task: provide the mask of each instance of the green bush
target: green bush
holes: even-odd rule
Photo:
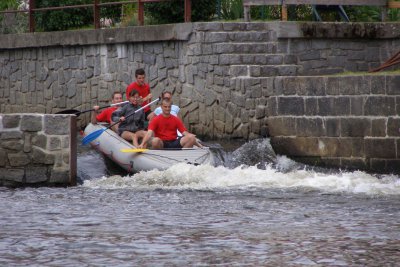
[[[376,22],[381,20],[380,15],[380,9],[379,7],[361,6],[355,6],[351,7],[344,7],[348,16],[350,20],[350,21],[357,22]]]
[[[0,11],[7,10],[13,10],[17,9],[18,5],[18,4],[17,0],[1,0],[0,3]],[[5,16],[2,14],[0,14],[0,24]]]
[[[175,23],[184,22],[184,0],[173,0],[173,1],[150,3],[145,3],[145,15],[148,16],[151,21],[156,24]],[[216,9],[216,0],[192,0],[192,21],[210,21],[214,17]]]
[[[217,7],[219,12],[218,13],[218,19],[229,20],[236,20],[242,18],[243,18],[243,1],[241,0],[220,0],[219,3],[220,5]]]
[[[89,27],[93,27],[93,8],[89,7],[84,8],[77,8],[60,10],[42,11],[35,12],[36,30],[39,31],[56,31],[80,28]],[[61,1],[57,0],[36,0],[36,7],[38,8],[49,7],[66,6],[88,4],[93,4],[93,0],[65,0]],[[100,10],[100,18],[111,18],[115,22],[119,22],[121,15],[121,5],[112,6],[102,7]],[[100,2],[116,2],[120,0],[103,0]]]
[[[7,10],[5,9],[10,9],[14,10],[17,9],[18,5],[19,4],[17,0],[1,0],[0,3],[0,11]]]

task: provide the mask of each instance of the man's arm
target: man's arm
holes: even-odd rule
[[[150,92],[147,96],[142,99],[142,101],[146,101],[150,102],[152,98],[152,94]]]
[[[111,117],[111,121],[114,122],[116,122],[120,120],[123,115],[124,115],[126,111],[124,110],[126,110],[125,106],[121,106],[123,107],[120,107],[112,113]]]
[[[97,117],[96,119],[98,108],[99,110],[99,106],[95,106],[93,107],[94,111],[92,111],[91,118],[91,123],[93,124],[97,124]]]
[[[145,148],[147,147],[147,143],[149,139],[153,136],[153,132],[152,130],[148,130],[141,143],[138,148]]]

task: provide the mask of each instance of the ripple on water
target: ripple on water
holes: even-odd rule
[[[115,173],[111,176],[102,158],[89,150],[79,161],[86,173],[82,186],[67,188],[36,188],[14,189],[0,188],[0,266],[103,266],[162,265],[185,266],[196,265],[245,266],[298,266],[305,265],[328,266],[394,266],[400,257],[399,176],[376,176],[362,172],[319,171],[298,167],[288,159],[279,159],[261,169],[254,166],[238,166],[234,168],[204,166],[176,165],[165,171],[153,171],[130,175]]]

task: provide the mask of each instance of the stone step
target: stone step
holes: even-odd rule
[[[204,33],[203,40],[201,40],[205,43],[216,43],[237,42],[262,42],[277,41],[276,32],[270,31],[266,31],[264,32],[208,32]]]
[[[217,43],[212,45],[213,52],[219,54],[223,54],[246,53],[265,53],[269,54],[278,53],[278,48],[279,46],[277,42],[244,42],[246,43],[240,42],[242,43]]]
[[[292,64],[285,64],[281,65],[261,65],[263,66],[257,65],[230,65],[230,74],[231,76],[248,78],[253,77],[263,77],[286,76],[294,76],[298,75],[301,71],[301,66]]]
[[[281,54],[273,54],[255,53],[250,54],[223,54],[219,55],[218,65],[247,65],[245,64],[251,65],[272,65],[293,64],[297,64],[297,57],[293,55]]]

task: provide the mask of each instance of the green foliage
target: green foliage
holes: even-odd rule
[[[275,20],[280,19],[281,10],[280,6],[255,6],[250,8],[250,15],[253,21],[254,20]]]
[[[68,29],[86,26],[93,23],[93,13],[91,9],[87,8],[81,8],[77,9],[76,8],[72,9],[57,10],[47,11],[40,11],[35,13],[36,31],[47,31],[68,30]],[[88,0],[66,0],[62,1],[62,5],[59,0],[36,0],[36,7],[39,8],[50,7],[75,5],[88,4]]]
[[[274,6],[253,6],[250,11],[252,20],[281,20],[281,6],[276,5]],[[312,20],[312,11],[310,5],[288,5],[288,20],[293,21],[303,21]]]
[[[388,20],[391,21],[400,21],[400,9],[390,9],[388,12]]]
[[[138,9],[137,4],[127,4],[122,6],[121,26],[137,26],[137,13]]]
[[[8,9],[13,10],[17,9],[17,8],[21,1],[19,0],[1,0],[0,3],[0,11],[6,10]]]
[[[313,20],[312,15],[312,7],[309,5],[293,5],[288,7],[288,18],[289,20],[298,21],[308,21]]]
[[[80,28],[86,28],[89,26],[93,26],[93,9],[89,7],[79,8],[45,11],[36,12],[35,15],[36,27],[38,31],[56,31]],[[57,0],[36,0],[36,7],[39,8],[46,7],[69,6],[74,5],[93,4],[93,0],[65,0],[61,1]],[[115,22],[119,22],[121,15],[121,5],[112,6],[102,7],[100,10],[100,18],[111,18]],[[101,0],[101,2],[117,2],[120,0]]]
[[[27,30],[27,15],[24,13],[9,13],[7,14],[0,14],[0,32],[1,34],[12,33],[21,33]],[[5,10],[17,10],[19,5],[22,3],[22,0],[0,0],[0,11]]]
[[[120,5],[114,5],[110,6],[106,6],[101,8],[100,13],[100,17],[103,18],[107,18],[112,19],[114,23],[118,23],[121,21],[122,13],[122,6]],[[121,0],[102,0],[99,2],[121,2]],[[93,3],[93,0],[90,1]]]
[[[381,21],[381,10],[379,7],[361,6],[354,6],[352,7],[344,7],[347,14],[351,22],[374,22]]]
[[[229,20],[236,20],[242,18],[243,18],[243,1],[241,0],[220,0],[220,5],[218,8],[219,10],[218,15],[218,19]]]
[[[184,0],[173,0],[173,1],[150,3],[145,3],[145,15],[150,17],[150,20],[154,23],[158,24],[173,23],[178,23],[184,21]],[[212,19],[215,14],[216,6],[216,0],[196,0],[192,2],[192,21],[208,21]]]
[[[350,19],[350,21],[357,22],[377,22],[381,21],[381,8],[377,7],[359,6],[358,7],[354,6],[352,7],[345,7],[346,12],[348,15]],[[399,21],[400,19],[400,9],[389,9],[387,15],[387,20],[390,21]]]

